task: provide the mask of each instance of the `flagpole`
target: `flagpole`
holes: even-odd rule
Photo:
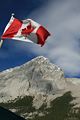
[[[15,14],[13,13],[11,14],[12,18]]]
[[[0,49],[2,47],[3,41],[1,38],[0,45]]]

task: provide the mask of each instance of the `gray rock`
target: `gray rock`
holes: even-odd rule
[[[64,77],[64,73],[60,68],[55,65],[51,63],[50,63],[48,59],[42,56],[40,56],[30,61],[25,64],[18,67],[12,68],[7,70],[0,73],[0,102],[2,101],[6,102],[4,101],[12,100],[18,97],[19,96],[31,95],[35,95],[36,92],[40,94],[40,93],[45,94],[54,94],[58,91],[64,89],[65,89],[66,85],[66,83]]]
[[[48,59],[42,56],[40,56],[30,61],[25,64],[18,67],[12,68],[4,71],[0,73],[0,103],[10,103],[13,99],[15,102],[15,99],[23,98],[26,96],[32,96],[33,99],[32,104],[32,108],[33,106],[36,110],[36,111],[28,113],[27,112],[23,113],[21,113],[19,114],[27,119],[30,118],[32,118],[39,113],[38,112],[38,111],[40,107],[44,104],[46,104],[48,108],[49,106],[50,108],[50,102],[54,100],[55,98],[59,97],[64,93],[67,91],[71,91],[73,97],[74,97],[78,98],[71,102],[78,103],[77,106],[80,106],[80,80],[78,79],[72,79],[64,78],[64,73],[62,69],[61,69],[57,66],[51,63],[50,63]],[[10,110],[14,112],[18,111],[18,108],[14,109],[16,108],[11,109],[10,107]],[[44,114],[40,112],[39,115],[41,116],[45,115]]]

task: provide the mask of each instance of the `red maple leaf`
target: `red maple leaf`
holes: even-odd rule
[[[21,34],[26,37],[28,35],[34,30],[34,28],[31,24],[31,22],[26,28],[22,29]]]

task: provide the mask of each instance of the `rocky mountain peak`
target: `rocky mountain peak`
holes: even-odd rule
[[[42,56],[38,56],[40,57],[35,58],[28,62],[18,67],[12,68],[7,70],[0,73],[0,95],[1,99],[0,100],[3,101],[3,100],[6,101],[8,100],[17,98],[17,96],[21,96],[30,95],[34,96],[36,94],[54,94],[58,91],[65,89],[66,84],[64,76],[64,72],[58,67],[55,65],[51,63],[50,62],[48,59]]]
[[[62,116],[63,114],[63,117],[66,112],[67,108],[70,108],[71,104],[78,105],[74,107],[76,107],[80,106],[80,79],[78,79],[64,78],[64,73],[62,69],[61,69],[57,66],[53,64],[46,58],[42,56],[39,56],[24,64],[20,66],[6,70],[0,73],[0,105],[3,107],[7,108],[11,111],[17,113],[28,120],[33,119],[38,119],[34,116],[43,117],[44,120],[44,115],[46,119],[47,114],[51,120],[52,117],[50,116],[54,116],[59,114],[56,113],[60,113],[62,109]],[[70,110],[71,115],[72,114],[71,112],[72,108]],[[66,109],[63,108],[65,107]],[[66,102],[66,106],[65,104]],[[50,114],[49,112],[50,110]]]

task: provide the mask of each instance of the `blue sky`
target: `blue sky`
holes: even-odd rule
[[[22,0],[18,1],[20,0],[15,1],[17,0],[7,0],[6,4],[5,1],[6,0],[2,0],[0,4],[0,13],[1,19],[0,23],[1,23],[0,29],[0,33],[1,35],[3,31],[10,18],[12,13],[15,13],[15,16],[20,19],[24,19],[28,17],[29,14],[30,16],[30,12],[31,13],[35,10],[44,5],[47,0]],[[5,41],[1,49],[0,50],[0,71],[1,71],[8,68],[16,66],[22,64],[31,59],[35,57],[36,56],[35,53],[29,50],[31,46],[26,48],[26,51],[20,47],[19,46],[20,43],[16,41],[5,40]],[[28,46],[30,45],[28,44],[27,44]],[[35,15],[34,17],[36,18]],[[16,47],[15,45],[16,43]]]
[[[8,1],[2,0],[0,3],[0,33],[1,35],[3,31],[10,18],[11,14],[11,13],[15,13],[15,16],[20,19],[31,18],[38,22],[44,26],[50,31],[51,35],[50,39],[49,37],[46,44],[42,47],[38,46],[39,45],[23,42],[21,42],[13,40],[5,40],[3,45],[1,49],[0,50],[0,71],[4,70],[8,68],[14,67],[22,64],[28,61],[37,56],[42,55],[45,57],[49,58],[50,61],[55,64],[62,68],[65,72],[65,76],[70,77],[80,77],[80,0],[35,0],[6,0]]]

